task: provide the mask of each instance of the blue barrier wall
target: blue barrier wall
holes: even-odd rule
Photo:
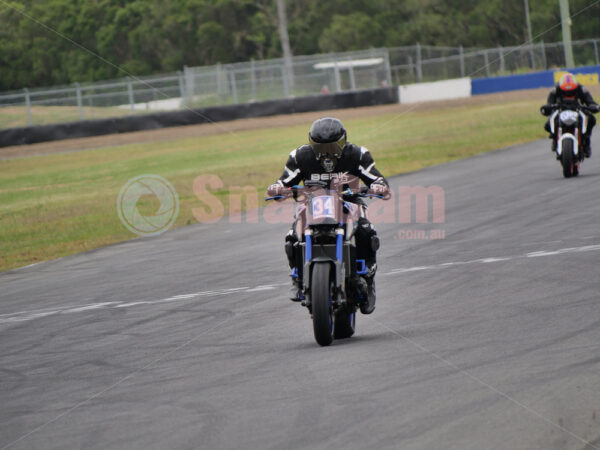
[[[533,89],[545,87],[549,88],[553,87],[560,76],[565,70],[563,69],[558,69],[528,74],[476,79],[472,79],[471,83],[472,89],[472,95],[477,95],[525,89]],[[582,85],[598,84],[600,77],[600,66],[587,66],[570,70]]]

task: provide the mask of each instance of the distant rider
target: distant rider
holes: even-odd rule
[[[346,175],[360,178],[369,188],[369,193],[389,198],[389,184],[375,166],[372,156],[366,148],[347,142],[347,133],[340,120],[332,117],[326,117],[314,121],[309,132],[309,144],[301,146],[291,152],[282,175],[278,181],[267,188],[268,196],[282,195],[290,187],[308,180],[319,180],[327,182]],[[367,283],[368,297],[360,306],[361,312],[365,314],[371,314],[375,307],[375,288],[374,277],[377,269],[376,252],[380,244],[375,229],[367,219],[359,217],[355,234],[355,240],[357,248],[357,259],[365,259],[367,274],[363,276]],[[293,226],[285,239],[285,248],[291,270],[296,267],[298,247],[298,237]],[[301,295],[299,283],[292,278],[293,285],[290,297],[292,301],[299,301]]]
[[[582,85],[578,83],[574,75],[570,73],[565,73],[560,79],[557,84],[548,95],[547,104],[542,106],[540,110],[543,115],[550,116],[558,107],[572,105],[577,106],[581,104],[587,107],[589,111],[582,111],[588,118],[587,132],[582,137],[584,155],[589,159],[591,156],[591,133],[596,121],[595,117],[589,112],[596,113],[600,111],[600,107],[594,100],[589,91]],[[556,151],[556,136],[552,134],[550,126],[550,119],[548,119],[544,128],[550,134],[549,138],[553,139],[552,150]]]

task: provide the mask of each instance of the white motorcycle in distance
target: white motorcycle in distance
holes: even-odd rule
[[[587,132],[588,116],[582,112],[587,110],[586,106],[576,105],[551,105],[553,111],[549,118],[551,132],[554,137],[552,147],[556,151],[557,159],[561,162],[563,170],[563,177],[568,178],[579,175],[580,163],[584,160],[585,156],[583,151],[582,136]]]

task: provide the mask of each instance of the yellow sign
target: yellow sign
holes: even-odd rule
[[[588,73],[588,74],[572,72],[576,79],[579,84],[586,85],[594,85],[599,84],[599,73]],[[554,80],[556,84],[563,75],[568,72],[562,71],[558,72],[554,72]]]

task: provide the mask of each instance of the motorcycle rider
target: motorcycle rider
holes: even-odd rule
[[[549,116],[558,108],[562,106],[577,106],[581,104],[587,107],[589,111],[582,111],[586,115],[588,119],[587,131],[582,137],[584,156],[590,159],[591,155],[591,133],[596,121],[595,117],[589,112],[596,113],[600,111],[600,107],[594,100],[589,91],[582,85],[578,83],[574,75],[568,72],[561,76],[560,80],[548,95],[547,102],[540,110],[543,115]],[[547,132],[551,134],[549,137],[553,140],[552,145],[552,151],[556,151],[556,136],[551,132],[550,123],[550,119],[548,119],[544,127]]]
[[[267,193],[270,197],[284,194],[288,188],[306,180],[321,180],[329,182],[337,177],[348,175],[360,178],[369,188],[369,192],[387,199],[391,196],[388,182],[377,169],[370,153],[366,148],[347,142],[347,133],[341,121],[333,117],[325,117],[314,121],[309,132],[309,144],[301,146],[291,152],[288,159],[283,173],[278,181],[268,187]],[[364,259],[367,272],[363,277],[367,285],[367,297],[360,306],[361,312],[365,314],[371,314],[375,307],[375,288],[374,277],[377,269],[376,252],[379,247],[379,240],[375,230],[368,220],[362,217],[358,220],[355,235],[357,259]],[[290,268],[295,269],[298,247],[298,237],[293,226],[285,239],[285,248]],[[293,286],[290,297],[292,301],[299,301],[301,297],[299,282],[292,277]]]

